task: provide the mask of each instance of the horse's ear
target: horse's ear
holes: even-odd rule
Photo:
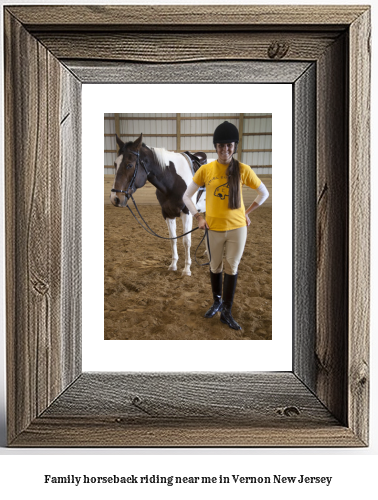
[[[143,135],[141,132],[141,134],[138,138],[134,143],[133,146],[137,149],[135,150],[139,150],[142,145],[142,141]]]
[[[118,136],[116,133],[116,140],[120,150],[121,149],[124,147],[124,144]]]

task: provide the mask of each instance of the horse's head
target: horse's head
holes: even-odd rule
[[[142,133],[135,142],[123,143],[116,134],[117,143],[119,147],[118,155],[115,162],[116,173],[110,199],[113,205],[117,207],[125,207],[130,196],[139,188],[143,187],[147,179],[147,175],[146,170],[143,165],[149,160],[144,157],[142,149]]]

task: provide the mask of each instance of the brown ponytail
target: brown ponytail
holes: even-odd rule
[[[241,207],[241,203],[240,182],[241,184],[239,163],[237,159],[232,158],[232,160],[229,165],[226,172],[228,176],[229,192],[229,196],[228,207],[231,209],[236,209]]]

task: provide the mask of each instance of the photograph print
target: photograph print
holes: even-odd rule
[[[105,113],[104,121],[104,339],[109,340],[272,340],[272,113],[205,114],[201,113],[149,114]]]

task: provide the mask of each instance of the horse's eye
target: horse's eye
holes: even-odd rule
[[[133,168],[133,165],[132,164],[128,164],[126,168],[128,169]]]

